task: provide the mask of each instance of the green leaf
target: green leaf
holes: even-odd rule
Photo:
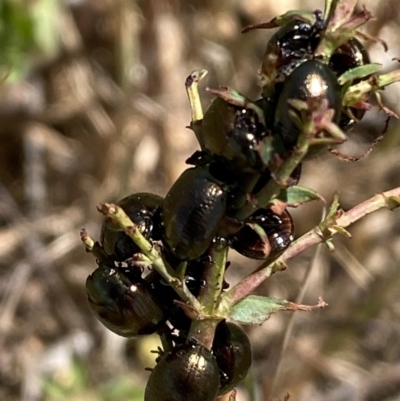
[[[325,240],[325,245],[328,247],[329,251],[333,252],[335,249],[334,243],[333,243],[332,239],[329,239]]]
[[[250,295],[232,307],[230,311],[230,318],[241,324],[260,325],[268,319],[269,319],[270,315],[281,310],[285,310],[290,307],[290,302],[286,300],[282,300],[274,298],[263,297],[263,296]]]
[[[316,16],[314,12],[302,10],[293,10],[274,18],[268,22],[252,25],[247,27],[242,30],[242,33],[245,33],[251,30],[258,29],[271,29],[286,25],[292,21],[297,20],[301,20],[310,24],[310,25],[314,25],[316,22]]]
[[[256,150],[259,154],[261,159],[265,166],[275,165],[275,154],[283,154],[285,151],[285,147],[283,142],[280,137],[276,135],[277,136],[267,136],[261,141]]]
[[[299,19],[308,23],[311,25],[315,24],[316,20],[316,18],[315,13],[311,12],[312,11],[300,10],[291,10],[282,15],[275,18],[271,21],[275,24],[275,27],[285,25],[294,20],[298,20]]]
[[[318,228],[319,234],[324,240],[328,246],[329,249],[332,250],[334,249],[333,245],[326,242],[331,240],[332,235],[337,233],[345,236],[351,239],[351,234],[344,228],[336,224],[336,221],[340,214],[341,213],[339,199],[337,194],[335,194],[333,201],[331,205],[328,210],[327,214],[324,220],[319,224]]]
[[[260,325],[266,321],[272,314],[281,311],[302,311],[309,312],[315,309],[324,308],[329,305],[320,297],[316,305],[306,305],[298,304],[285,300],[260,296],[250,295],[232,307],[230,311],[230,318],[241,324]]]
[[[378,72],[382,67],[382,64],[376,63],[370,63],[370,64],[359,66],[349,70],[342,74],[338,79],[338,83],[341,85],[354,80],[357,79],[361,79]]]
[[[200,127],[196,132],[196,136],[200,136],[202,142],[205,148],[216,154],[221,154],[227,145],[227,139],[226,134],[231,128],[234,122],[234,111],[230,105],[226,101],[219,97],[216,97],[208,107],[205,113]]]
[[[335,194],[333,201],[329,209],[327,214],[325,220],[328,221],[335,217],[336,214],[340,206],[338,194]]]
[[[322,200],[322,197],[315,191],[311,189],[298,186],[292,186],[281,190],[278,196],[278,199],[284,202],[289,206],[296,207],[302,204],[315,200]]]
[[[348,237],[346,238],[350,238],[352,237],[350,233],[345,228],[335,225],[331,227],[330,226],[330,230],[332,234],[338,233],[339,234]]]
[[[357,4],[357,0],[338,0],[334,6],[334,10],[331,15],[330,18],[327,29],[327,35],[331,34],[331,35],[336,33],[338,36],[341,32],[340,29],[344,24],[350,20],[353,15],[353,12]]]
[[[219,97],[231,105],[252,110],[256,113],[260,122],[264,124],[265,122],[263,109],[255,103],[241,93],[234,89],[226,87],[222,87],[219,89],[214,89],[208,88],[207,91]]]

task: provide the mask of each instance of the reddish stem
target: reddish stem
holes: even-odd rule
[[[261,265],[256,271],[252,273],[234,287],[224,295],[224,306],[235,304],[246,297],[253,291],[266,279],[276,272],[284,270],[286,266],[285,262],[309,248],[320,243],[325,242],[338,232],[336,228],[346,228],[371,213],[383,208],[393,209],[400,206],[400,186],[391,190],[378,194],[358,205],[346,212],[339,210],[337,213],[337,217],[328,227],[329,231],[328,235],[321,235],[321,230],[317,227],[302,236],[292,243],[290,247],[272,264],[266,265]]]

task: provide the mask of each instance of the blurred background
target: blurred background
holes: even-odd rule
[[[323,1],[212,0],[0,0],[0,78],[8,75],[0,89],[0,399],[7,401],[71,401],[141,401],[149,372],[143,368],[154,366],[157,339],[127,340],[110,333],[91,316],[86,302],[85,279],[95,268],[94,258],[84,252],[78,233],[84,226],[91,236],[98,239],[102,218],[95,209],[100,202],[115,201],[131,193],[149,191],[163,196],[185,167],[185,159],[198,148],[193,132],[186,128],[191,118],[183,82],[194,69],[206,68],[210,73],[200,87],[204,108],[211,100],[204,88],[228,84],[254,99],[258,98],[257,73],[267,41],[273,31],[253,31],[244,35],[239,33],[244,26],[268,20],[293,8],[323,9]],[[313,248],[290,262],[288,270],[273,277],[258,290],[260,294],[313,304],[322,295],[330,307],[309,313],[279,313],[260,327],[246,327],[252,342],[254,363],[251,374],[238,390],[238,401],[283,399],[288,391],[292,400],[315,401],[365,401],[400,400],[400,211],[374,213],[351,227],[352,239],[335,238],[336,252],[330,253],[325,247]],[[337,191],[345,210],[380,192],[400,185],[400,125],[393,119],[385,138],[369,157],[357,163],[344,162],[327,153],[305,164],[300,185],[316,188],[329,204]],[[380,44],[366,43],[373,61],[382,63],[385,72],[399,67],[392,57],[400,57],[398,0],[362,1],[376,17],[364,30],[387,41],[390,49],[386,54]],[[386,115],[373,109],[351,133],[348,142],[339,149],[349,155],[362,154],[383,130]],[[323,210],[323,202],[314,202],[292,211],[298,237],[319,223]],[[232,253],[228,282],[233,284],[252,271],[256,263]],[[394,84],[383,92],[385,104],[400,114],[400,84]]]

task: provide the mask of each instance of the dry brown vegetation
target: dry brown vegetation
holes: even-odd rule
[[[185,167],[184,161],[196,148],[195,136],[187,129],[190,113],[184,86],[185,77],[194,69],[208,68],[207,86],[230,85],[254,99],[259,95],[256,73],[270,32],[259,31],[241,35],[240,30],[246,25],[267,20],[289,9],[323,7],[323,0],[270,2],[266,0],[211,1],[185,0],[70,0],[61,6],[56,17],[60,38],[57,53],[50,57],[27,58],[28,72],[24,79],[3,84],[0,95],[0,400],[124,400],[107,395],[102,386],[117,377],[128,377],[128,387],[143,389],[148,373],[143,368],[154,363],[154,356],[147,351],[157,346],[147,341],[128,341],[117,338],[97,323],[87,307],[84,285],[86,277],[96,267],[93,258],[85,253],[79,239],[79,230],[84,227],[97,238],[102,219],[95,209],[100,202],[116,200],[130,193],[147,190],[162,195]],[[248,328],[255,349],[252,376],[238,394],[238,400],[249,400],[254,391],[260,400],[281,399],[290,391],[290,400],[363,401],[400,400],[400,212],[380,211],[351,227],[352,239],[335,238],[336,252],[331,254],[326,248],[312,249],[289,263],[289,269],[272,277],[259,291],[271,296],[314,303],[321,294],[329,304],[329,308],[307,314],[282,313],[274,316],[261,327]],[[398,121],[393,120],[386,138],[369,157],[357,163],[341,162],[327,153],[305,164],[301,184],[318,190],[329,202],[338,190],[344,210],[378,193],[400,185],[400,133]],[[390,49],[386,55],[378,44],[369,46],[373,61],[382,62],[386,70],[396,68],[391,57],[400,57],[398,0],[362,2],[373,10],[377,20],[368,24],[369,32],[386,40]],[[384,128],[383,112],[372,111],[350,136],[350,142],[340,149],[350,154],[361,154]],[[321,219],[323,204],[315,202],[293,211],[298,236],[311,228]],[[40,384],[44,377],[68,389],[75,360],[83,370],[84,384],[64,393],[45,392]],[[231,282],[251,271],[254,263],[232,254]],[[384,92],[386,104],[399,113],[400,84],[395,84]],[[204,106],[211,99],[204,91]]]

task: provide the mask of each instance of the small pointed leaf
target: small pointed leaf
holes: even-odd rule
[[[335,249],[334,243],[333,243],[332,239],[327,239],[325,242],[326,246],[328,247],[329,251],[333,252]]]
[[[341,85],[356,79],[361,79],[371,75],[378,72],[382,67],[382,64],[376,63],[372,63],[360,66],[351,69],[342,74],[338,79],[338,83]]]
[[[347,237],[350,238],[352,237],[350,233],[344,228],[340,226],[334,225],[336,226],[331,227],[330,230],[332,234],[333,234],[337,233]]]
[[[277,17],[273,20],[275,22],[276,26],[281,26],[285,25],[294,20],[301,20],[310,24],[310,25],[314,25],[316,21],[316,17],[314,12],[303,10],[291,10],[293,11],[289,11],[282,15]]]
[[[259,145],[257,149],[261,159],[265,166],[269,166],[272,162],[273,164],[275,154],[283,152],[284,147],[282,142],[278,136],[266,136]]]
[[[282,300],[278,299],[252,295],[250,295],[232,307],[230,313],[230,318],[241,324],[260,325],[268,319],[269,319],[270,315],[281,310],[285,310],[290,306],[290,302],[286,300]]]
[[[298,186],[291,186],[287,188],[282,189],[278,196],[278,200],[285,202],[287,206],[296,207],[302,204],[315,200],[320,200],[324,201],[322,197],[315,191],[311,189]]]
[[[340,205],[339,202],[339,198],[337,194],[335,194],[333,201],[329,209],[325,220],[331,219],[336,214],[338,210]]]
[[[274,18],[268,22],[251,25],[243,29],[241,33],[246,33],[252,30],[257,29],[271,29],[286,25],[293,20],[301,20],[310,24],[310,25],[314,25],[316,21],[315,13],[309,11],[301,10],[292,10],[280,16]]]

